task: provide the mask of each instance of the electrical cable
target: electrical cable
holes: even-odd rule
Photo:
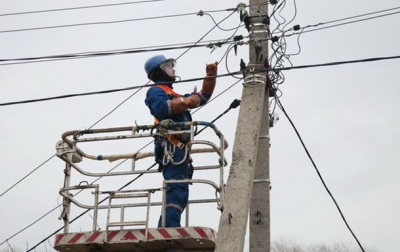
[[[131,94],[131,95],[126,98],[110,111],[98,120],[88,128],[90,129],[92,128],[103,120],[115,111],[127,101],[130,99],[139,92],[142,88],[140,88],[135,92]],[[145,85],[149,84],[150,82],[149,80]]]
[[[202,47],[207,45],[198,43],[216,27],[215,27],[208,32],[198,41],[194,45],[187,43],[173,44],[168,47],[168,45],[163,46],[143,47],[127,49],[123,49],[104,51],[91,52],[75,53],[68,54],[54,55],[34,57],[29,57],[9,59],[0,59],[0,62],[17,61],[33,61],[31,62],[22,62],[6,63],[0,64],[0,66],[18,64],[35,63],[52,61],[70,59],[78,59],[90,57],[111,56],[117,55],[137,53],[159,51],[172,50],[188,48],[188,50],[195,47]],[[236,28],[235,33],[230,37],[222,42],[216,40],[206,41],[208,47],[214,47],[213,41],[215,45],[219,47],[229,42],[236,32],[240,26]],[[218,23],[216,26],[220,23],[224,21],[231,16],[235,12],[233,12]],[[176,46],[181,45],[183,46]]]
[[[236,108],[240,105],[241,101],[242,100],[235,99],[226,110],[219,115],[213,120],[210,122],[213,123],[216,121],[231,110],[231,109],[235,109]],[[209,127],[207,126],[205,126],[205,127],[200,130],[201,131],[195,132],[195,136],[199,135],[201,132],[207,128]]]
[[[140,1],[133,2],[117,3],[112,4],[94,5],[90,6],[72,7],[56,9],[41,10],[33,11],[18,12],[12,13],[8,13],[0,14],[0,17],[7,16],[23,15],[28,14],[44,13],[51,12],[68,11],[72,10],[87,9],[93,8],[106,7],[117,6],[134,4],[147,3],[163,1],[169,1],[167,0],[144,0]]]
[[[35,224],[55,210],[58,209],[59,206],[56,206],[56,207],[52,209],[46,213],[30,224],[14,234],[6,239],[6,240],[1,243],[0,244],[1,245],[5,243],[9,240],[13,238],[27,229]]]
[[[54,246],[50,243],[49,239],[47,240],[51,248],[52,247],[54,250]]]
[[[127,99],[126,99],[127,101],[130,97]],[[112,113],[111,111],[109,114]],[[232,84],[231,88],[233,86]],[[230,88],[229,86],[228,90]],[[224,93],[226,91],[225,89]],[[194,114],[196,112],[195,110]],[[38,246],[40,244],[39,242]],[[60,230],[56,231],[57,232]],[[222,22],[222,21],[221,20],[221,22]],[[235,82],[235,84],[236,84],[236,83]],[[133,95],[132,94],[132,96],[133,96]],[[215,96],[215,98],[216,98],[216,97]],[[121,104],[120,103],[120,105],[121,105]],[[42,242],[41,241],[41,243],[42,243]],[[29,251],[30,251],[30,250],[29,249]]]
[[[334,27],[363,21],[396,14],[400,13],[397,12],[376,16],[339,24],[333,25],[327,27],[323,27],[310,30],[305,30],[315,27],[328,24],[361,17],[379,13],[391,11],[395,10],[400,8],[399,7],[392,8],[383,10],[370,13],[334,20],[314,25],[309,25],[301,28],[301,32],[295,32],[289,35],[288,32],[293,30],[300,29],[300,26],[296,26],[286,31],[279,31],[283,34],[277,39],[281,41],[281,37],[287,37],[295,35],[298,35],[297,42],[299,50],[296,54],[282,54],[278,52],[278,49],[287,45],[283,44],[279,45],[275,49],[276,49],[272,55],[271,58],[275,55],[281,55],[276,57],[278,59],[282,59],[284,58],[291,64],[289,57],[293,55],[298,55],[301,51],[301,47],[299,41],[300,35],[306,32],[310,32]],[[277,91],[280,91],[278,86],[284,82],[284,77],[282,72],[278,70],[279,71],[273,72],[269,72],[269,77],[274,86]],[[283,67],[283,64],[278,64],[278,60],[276,65],[269,64],[275,67]],[[274,49],[274,43],[270,45]],[[272,103],[274,100],[270,102]]]
[[[127,19],[122,20],[106,21],[91,22],[85,23],[72,24],[62,25],[50,26],[40,27],[26,28],[7,30],[0,30],[0,34],[3,33],[13,33],[18,32],[33,31],[40,30],[55,29],[62,28],[77,27],[81,26],[98,25],[112,24],[130,22],[159,19],[166,18],[178,17],[194,15],[198,13],[185,13],[183,14],[177,14],[161,16],[143,18]]]
[[[398,12],[394,12],[382,15],[375,16],[367,18],[356,20],[329,26],[302,31],[302,33],[306,33],[311,32],[322,30],[335,27],[340,26],[346,25],[354,23],[361,22],[378,18],[380,18],[392,15],[399,14],[400,12],[399,10]],[[385,12],[397,9],[399,9],[400,7],[395,7],[397,8],[393,8],[385,10],[374,12],[359,15],[330,21],[318,23],[318,24],[304,26],[303,28],[308,29],[328,24],[342,21],[352,19],[359,17],[370,15],[378,13]],[[294,33],[286,35],[285,36],[287,37],[295,35],[297,35],[300,33],[295,32]],[[290,31],[294,29],[292,29],[287,30]]]
[[[15,183],[10,187],[2,193],[0,194],[0,198],[1,197],[17,185],[24,180],[34,172],[37,170],[52,159],[53,158],[55,157],[55,153],[54,155],[50,157],[34,169],[22,178]]]
[[[330,21],[324,22],[322,23],[325,24],[326,24],[338,22],[342,21],[356,18],[366,16],[380,13],[385,12],[392,11],[398,9],[400,9],[400,7],[393,7],[395,8],[391,8],[378,11],[367,13],[357,15],[345,18],[338,19]]]
[[[91,128],[94,126],[109,115],[113,112],[120,106],[128,100],[133,96],[139,91],[141,90],[141,88],[133,94],[131,95],[118,105],[112,110],[90,127]],[[41,218],[40,219],[30,225],[12,236],[13,237],[25,230],[40,220]],[[199,42],[210,32],[215,28],[215,26],[199,40],[197,41]],[[189,48],[189,49],[182,53],[178,58],[182,56],[190,50],[192,48]],[[221,23],[234,13],[231,13],[230,15],[219,22],[218,24]],[[57,207],[50,211],[51,212],[58,208],[60,206],[57,206]],[[149,143],[143,147],[141,148],[143,148],[150,144],[151,142]],[[42,243],[43,241],[39,243],[35,246],[35,247]],[[49,214],[49,213],[43,216],[43,217]],[[223,92],[222,93],[226,92],[226,90]],[[4,242],[0,244],[0,245],[4,243]],[[203,78],[202,78],[200,79],[205,79]],[[228,90],[230,88],[229,86]],[[198,111],[193,112],[194,113]],[[151,168],[150,166],[149,170]],[[102,177],[98,178],[99,179]],[[60,230],[56,231],[57,232]],[[97,181],[96,179],[95,181]]]
[[[220,30],[225,31],[237,30],[237,27],[228,29],[221,28],[219,25],[212,16],[213,15],[211,15],[207,13],[203,13],[206,15],[210,17],[214,23]]]
[[[265,70],[260,70],[263,71],[267,71],[284,70],[288,70],[301,69],[318,67],[333,66],[341,65],[346,64],[362,63],[378,61],[386,60],[399,59],[400,55],[396,55],[398,56],[379,57],[362,59],[357,60],[341,61],[331,62],[318,64],[304,65],[288,67],[285,67],[277,69],[273,69],[273,68]]]
[[[233,38],[234,42],[239,41],[243,39],[243,36],[236,36],[235,38],[235,35],[240,27],[244,26],[240,24],[244,21],[243,20],[247,17],[247,14],[245,14],[241,19],[237,27],[234,29],[234,33],[228,38],[225,41],[218,45],[219,47],[223,44],[226,44],[229,40]],[[222,62],[225,57],[225,59],[226,69],[229,74],[228,60],[228,56],[229,52],[233,49],[235,49],[235,54],[236,52],[238,43],[232,43],[228,48],[221,58],[218,62],[218,63]],[[239,79],[241,78],[238,78],[233,75],[230,75],[235,78]],[[239,39],[234,39],[237,37],[239,37]]]
[[[301,32],[299,33],[294,33],[286,35],[287,32],[293,30],[293,28],[290,29],[285,32],[281,32],[285,35],[281,35],[284,36],[288,37],[294,35],[300,35],[303,33],[315,31],[334,27],[359,22],[373,19],[383,17],[400,13],[400,11],[382,15],[367,18],[348,22],[329,26],[327,27],[323,27],[310,30],[304,30],[306,29],[319,26],[342,21],[356,18],[370,15],[379,13],[386,12],[398,9],[400,9],[400,7],[393,7],[395,8],[391,8],[379,11],[372,12],[358,15],[350,17],[338,19],[320,23],[315,25],[310,25],[303,27]],[[300,46],[299,48],[299,53],[300,51]]]
[[[274,30],[280,30],[281,22],[276,18],[275,13],[281,8],[284,3],[285,5],[286,0],[282,1],[279,5],[274,5],[273,11],[272,12],[270,16],[274,18],[278,25],[277,26]]]
[[[200,13],[198,12],[193,12],[191,13],[173,14],[169,15],[159,16],[148,17],[129,19],[119,20],[107,21],[89,22],[85,23],[69,24],[64,25],[46,26],[29,28],[25,28],[8,30],[0,30],[0,34],[3,33],[13,33],[17,32],[34,31],[38,30],[55,29],[62,28],[77,27],[81,26],[98,25],[112,24],[130,22],[161,19],[168,18],[173,18],[187,16],[197,15]],[[230,10],[231,9],[226,9],[224,10],[220,10],[206,11],[209,12],[221,12]]]
[[[206,45],[193,45],[181,47],[169,48],[160,49],[144,50],[140,50],[128,52],[123,52],[113,53],[115,52],[107,53],[108,52],[98,54],[82,55],[75,55],[72,57],[68,57],[61,56],[61,58],[39,60],[37,60],[18,62],[6,63],[0,64],[0,66],[13,65],[25,64],[38,63],[54,61],[69,60],[81,59],[94,57],[113,56],[123,55],[130,54],[148,52],[162,51],[188,48],[188,50],[189,50],[196,47],[210,47],[211,43],[210,43]],[[215,44],[219,44],[222,42],[218,42]],[[53,57],[55,56],[51,56],[49,57]]]
[[[0,197],[2,196],[9,191],[14,187],[21,182],[46,163],[56,156],[55,154],[49,158],[44,162],[26,175],[21,179],[5,191],[0,195]],[[104,116],[97,121],[88,128],[89,129],[93,128],[96,125],[112,113],[124,103],[128,100],[138,92],[140,91],[140,89],[138,90],[123,101],[119,104],[113,109]],[[114,169],[120,165],[119,163],[118,165],[113,168]],[[98,180],[95,180],[93,183]],[[25,230],[24,228],[22,231]],[[60,206],[59,204],[58,208]],[[10,237],[11,238],[14,236]]]
[[[147,52],[165,51],[172,50],[191,48],[210,46],[210,43],[206,44],[197,44],[198,42],[194,43],[196,44],[192,44],[181,46],[164,47],[147,49],[126,50],[110,51],[87,53],[68,54],[60,55],[52,55],[48,56],[30,57],[23,58],[5,59],[0,59],[0,62],[17,61],[34,61],[36,62],[40,60],[47,59],[54,59],[65,58],[69,59],[74,58],[79,58],[94,57],[116,55],[131,54]],[[229,42],[218,42],[218,45],[223,45]]]
[[[72,94],[51,97],[36,99],[27,100],[21,101],[17,101],[4,103],[0,103],[0,107],[3,106],[7,106],[21,104],[38,102],[52,100],[68,98],[73,97],[93,95],[110,93],[123,91],[136,89],[140,88],[149,87],[156,85],[157,84],[150,84],[148,85],[135,86],[117,89],[97,91],[91,92]],[[319,67],[332,66],[347,64],[361,63],[379,61],[384,60],[399,59],[400,55],[398,56],[381,57],[373,58],[369,58],[357,60],[344,61],[332,62],[318,64],[304,65],[288,67],[276,68],[270,68],[262,70],[258,70],[253,73],[267,72],[272,71],[280,71],[300,69]],[[196,78],[172,82],[177,84],[187,82],[197,81],[205,79],[204,77],[199,77],[201,78]],[[217,77],[225,77],[233,75],[238,75],[243,73],[241,71],[232,72],[227,74],[217,75]]]
[[[220,24],[231,16],[236,12],[234,11],[232,11],[227,17],[223,18],[220,22],[214,24],[213,28],[212,28],[201,37],[195,44],[196,45],[210,33]],[[180,55],[175,59],[178,59],[185,54],[191,49],[193,48],[189,48]]]
[[[311,32],[326,29],[340,26],[365,21],[374,19],[388,16],[398,14],[400,13],[400,11],[396,12],[390,13],[389,14],[381,15],[376,16],[362,19],[353,21],[351,21],[339,24],[328,26],[320,28],[316,28],[311,30],[304,31],[304,33],[309,32]]]
[[[15,252],[14,251],[12,247],[8,241],[9,240],[6,240],[8,245],[11,250],[11,252]]]
[[[116,54],[135,53],[135,51],[132,51],[128,50],[130,51],[106,52],[97,52],[92,54],[84,53],[82,53],[86,55],[76,54],[56,55],[52,56],[36,57],[27,58],[11,59],[0,59],[0,62],[12,61],[29,60],[49,59],[54,58],[59,58],[80,57],[78,58],[85,57],[106,56],[110,53],[112,55]],[[307,26],[302,29],[304,29],[309,27],[313,27],[326,24],[340,21],[368,15],[393,10],[400,8],[400,7],[395,7],[397,8],[393,8],[375,12],[354,16],[355,17],[344,18],[337,20],[320,23],[317,25]],[[302,32],[309,32],[318,30],[325,29],[341,25],[368,20],[374,18],[390,15],[396,14],[400,12],[396,12],[394,13],[379,16],[351,22],[336,25],[328,26],[330,27],[321,28],[305,31]],[[175,48],[161,48],[158,50],[166,50],[181,49],[183,48],[179,48],[175,47]],[[298,33],[292,33],[294,34],[287,35],[285,36],[290,36],[300,34]],[[0,64],[1,65],[10,65],[8,64]],[[143,51],[136,51],[139,52],[145,52]],[[208,15],[210,14],[204,13]],[[41,62],[43,61],[38,61]]]
[[[225,55],[224,54],[225,59],[225,63],[227,72],[234,78],[239,79],[239,81],[243,79],[242,77],[237,77],[229,71],[228,62],[228,56],[230,51],[235,48],[235,45],[231,45],[228,49]]]
[[[127,98],[122,102],[119,104],[112,110],[109,113],[104,116],[93,125],[92,126],[92,127],[98,123],[102,120],[104,119],[113,112],[124,103],[127,101],[142,89],[143,88],[141,88]],[[197,41],[194,45],[197,45],[200,41],[204,39],[204,37],[208,35],[215,27],[215,26],[212,28]],[[181,54],[176,58],[178,59],[182,57],[182,56],[188,52],[191,48],[189,48],[186,50]],[[215,25],[217,25],[223,22],[224,21],[233,14],[233,12],[225,18],[220,21],[220,22]],[[147,86],[149,86],[148,85],[150,81],[149,81],[144,85]]]
[[[292,18],[290,19],[289,23],[285,24],[287,20],[280,14],[286,6],[286,1],[282,1],[279,5],[275,5],[272,13],[270,17],[275,19],[278,24],[276,28],[271,33],[268,26],[268,31],[269,38],[272,42],[270,47],[273,51],[269,58],[268,62],[270,67],[277,69],[279,69],[285,66],[284,62],[288,62],[292,67],[293,65],[290,60],[290,55],[286,53],[287,47],[284,28],[294,20],[297,15],[297,6],[295,0],[294,3],[295,11]],[[271,86],[275,91],[275,93],[279,92],[282,93],[279,88],[280,85],[284,83],[285,79],[284,73],[279,70],[274,71],[268,71],[268,79],[270,80]],[[276,33],[277,31],[283,35],[278,37],[276,36],[272,37],[272,34]],[[280,22],[276,16],[276,13],[278,13],[280,18],[284,21]],[[270,105],[275,102],[275,98],[270,101]],[[273,107],[272,114],[276,107],[276,103]],[[300,35],[297,36],[300,37]]]
[[[35,224],[51,213],[53,212],[61,206],[63,204],[58,204],[56,207],[50,210],[46,213],[44,214],[33,222],[16,233],[6,239],[7,240],[11,239]],[[120,166],[123,163],[128,159],[126,159],[122,161],[107,172],[108,173]],[[90,183],[92,184],[98,181],[101,177],[100,177],[95,180]],[[84,190],[82,190],[73,195],[75,196]],[[148,146],[148,144],[147,144],[138,151]],[[4,244],[7,241],[3,241],[0,245]]]
[[[211,99],[208,101],[206,105],[210,103],[226,92],[242,80],[244,79],[241,79],[237,81],[224,90],[222,92],[215,96]],[[192,114],[196,113],[198,111],[204,107],[205,106],[200,106],[202,107],[197,108]]]
[[[74,97],[85,96],[111,93],[124,91],[131,90],[148,87],[156,86],[159,84],[149,84],[147,85],[134,86],[123,88],[115,89],[98,91],[81,93],[63,95],[50,97],[35,99],[11,102],[4,103],[0,103],[0,107],[3,106],[7,106],[21,104],[33,103],[54,100],[62,99]],[[172,82],[177,84],[178,83],[191,82],[196,81],[203,80],[211,77],[198,77],[200,78],[196,78],[178,81]],[[223,74],[221,75],[217,75],[217,77],[224,77],[231,76],[231,74]]]
[[[28,250],[26,251],[29,252],[33,250],[42,243],[44,242],[63,229],[65,227],[61,227],[32,247]],[[123,189],[135,181],[143,175],[146,173],[144,172],[142,172],[133,179],[117,190],[119,191]],[[72,223],[81,217],[85,214],[89,212],[92,209],[88,209],[86,210],[74,218],[70,221],[69,222],[70,225]],[[107,200],[110,197],[107,197],[97,203],[100,204]],[[154,163],[154,164],[147,169],[146,169],[147,171],[154,167],[157,163]]]
[[[288,115],[281,102],[278,97],[277,99],[276,97],[277,103],[279,107],[285,115],[295,132],[301,143],[316,172],[324,187],[331,198],[340,214],[340,215],[349,231],[350,231],[354,239],[355,239],[359,246],[362,251],[365,252],[365,251],[360,242],[350,227],[343,214],[342,211],[334,197],[328,188],[314,161],[299,133],[297,129],[291,119]]]

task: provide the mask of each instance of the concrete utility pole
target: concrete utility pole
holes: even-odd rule
[[[248,217],[250,213],[250,252],[270,252],[270,219],[269,192],[270,188],[269,171],[269,104],[266,72],[256,71],[267,68],[268,56],[267,27],[266,22],[268,6],[267,1],[255,0],[250,0],[250,9],[249,13],[250,21],[249,33],[252,44],[250,44],[250,61],[247,66],[238,121],[232,155],[232,164],[230,170],[225,193],[224,206],[219,225],[217,242],[215,251],[220,252],[233,251],[238,252],[243,251]]]

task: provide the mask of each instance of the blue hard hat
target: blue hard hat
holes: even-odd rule
[[[168,60],[167,59],[164,55],[157,55],[148,59],[145,63],[144,67],[148,77],[149,77],[150,73],[155,69],[160,66],[160,64]]]

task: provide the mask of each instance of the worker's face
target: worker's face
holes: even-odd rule
[[[176,61],[174,60],[169,60],[167,61],[162,63],[160,66],[161,69],[164,70],[165,73],[172,77],[175,77],[175,71]]]

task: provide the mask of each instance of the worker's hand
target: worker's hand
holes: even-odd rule
[[[216,76],[217,74],[217,70],[218,62],[216,61],[215,63],[207,64],[206,68],[206,72],[207,76]]]
[[[182,97],[171,100],[170,99],[170,104],[172,111],[172,113],[177,115],[190,108],[195,108],[200,106],[200,96],[196,95],[191,95],[193,96],[186,97]]]
[[[193,95],[191,96],[190,96],[186,98],[184,98],[186,105],[187,103],[188,108],[196,108],[200,106],[200,97],[197,95]]]

